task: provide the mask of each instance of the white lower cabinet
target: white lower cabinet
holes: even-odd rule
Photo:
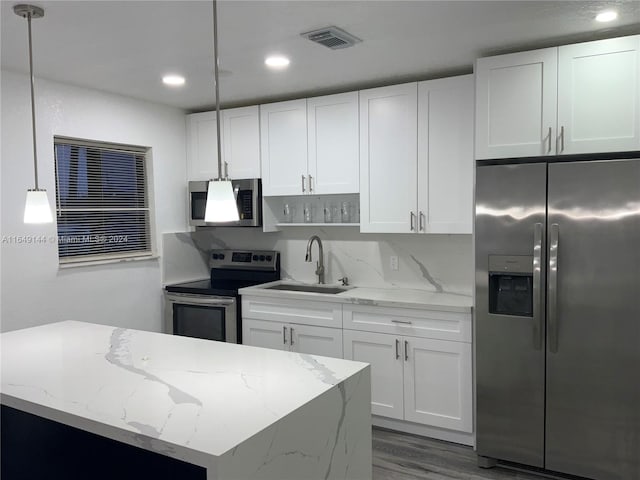
[[[472,432],[473,427],[472,416],[472,369],[471,344],[458,342],[409,337],[402,338],[405,357],[404,372],[404,418],[409,421],[465,432]]]
[[[267,321],[243,318],[242,331],[243,344],[248,345],[274,349],[283,350],[289,350],[287,342],[285,344],[286,336],[286,331],[284,331],[285,324],[278,322]]]
[[[343,358],[342,305],[325,302],[308,302],[284,299],[243,296],[242,303],[243,316],[242,320],[243,344],[248,345],[339,358]]]
[[[343,330],[344,344],[344,358],[371,364],[371,384],[372,414],[379,415],[400,420],[404,418],[403,392],[404,388],[404,368],[403,361],[400,355],[400,338],[393,335],[359,331]]]
[[[471,315],[466,313],[431,310],[345,305],[343,309],[345,359],[371,363],[372,401],[372,414],[466,434],[473,432]]]
[[[243,343],[249,345],[340,358],[369,363],[371,367],[371,384],[372,414],[383,421],[381,426],[473,445],[473,418],[471,314],[467,312],[455,312],[432,309],[399,308],[284,299],[256,296],[242,296],[243,324]]]
[[[243,319],[243,344],[248,345],[315,355],[343,358],[343,339],[342,330],[337,328],[323,327],[250,319]]]

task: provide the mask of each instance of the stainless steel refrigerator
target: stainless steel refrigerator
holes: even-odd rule
[[[583,161],[485,165],[479,162],[476,172],[476,403],[477,449],[479,465],[489,467],[498,459],[599,480],[640,480],[640,158]]]

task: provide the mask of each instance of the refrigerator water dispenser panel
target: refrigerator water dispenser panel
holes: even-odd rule
[[[489,314],[533,317],[533,256],[489,255]]]

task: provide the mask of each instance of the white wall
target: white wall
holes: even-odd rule
[[[314,274],[317,257],[317,245],[312,246],[313,263],[305,263],[305,253],[308,240],[315,233],[322,239],[325,259],[326,283],[335,283],[344,275],[348,276],[352,285],[374,287],[395,287],[454,293],[471,296],[473,288],[473,255],[471,235],[360,234],[356,227],[290,227],[279,233],[264,233],[254,228],[219,228],[180,233],[168,233],[164,235],[164,243],[167,248],[165,262],[165,283],[207,277],[206,255],[200,254],[214,248],[261,249],[273,249],[281,252],[282,277],[304,282],[315,283],[318,277]],[[393,255],[399,258],[399,270],[391,270],[389,258]]]
[[[67,319],[81,320],[160,332],[162,296],[160,260],[153,260],[96,266],[59,269],[56,243],[48,240],[40,244],[16,244],[16,239],[34,236],[56,237],[56,224],[40,226],[24,224],[22,220],[26,189],[33,188],[33,163],[28,76],[3,71],[1,77],[1,222],[2,246],[0,327],[4,331]],[[160,232],[186,229],[186,201],[185,116],[180,110],[92,90],[36,79],[37,146],[41,189],[46,187],[51,205],[55,205],[53,135],[152,147],[152,187],[155,193],[155,224],[160,251]]]

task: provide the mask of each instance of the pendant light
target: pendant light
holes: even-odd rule
[[[15,14],[27,19],[29,43],[29,57],[31,96],[31,109],[32,123],[33,145],[34,169],[35,188],[27,190],[26,201],[24,215],[24,223],[51,223],[53,219],[47,196],[46,190],[39,188],[38,179],[37,149],[36,142],[36,122],[34,92],[34,81],[32,47],[31,20],[43,17],[45,12],[41,7],[23,4],[13,6]]]
[[[230,180],[222,176],[221,126],[220,104],[219,91],[218,47],[217,26],[217,1],[213,0],[213,29],[214,51],[214,73],[216,104],[217,151],[218,159],[218,178],[209,181],[207,199],[205,211],[205,222],[210,223],[231,222],[239,220],[239,216],[236,199]]]

